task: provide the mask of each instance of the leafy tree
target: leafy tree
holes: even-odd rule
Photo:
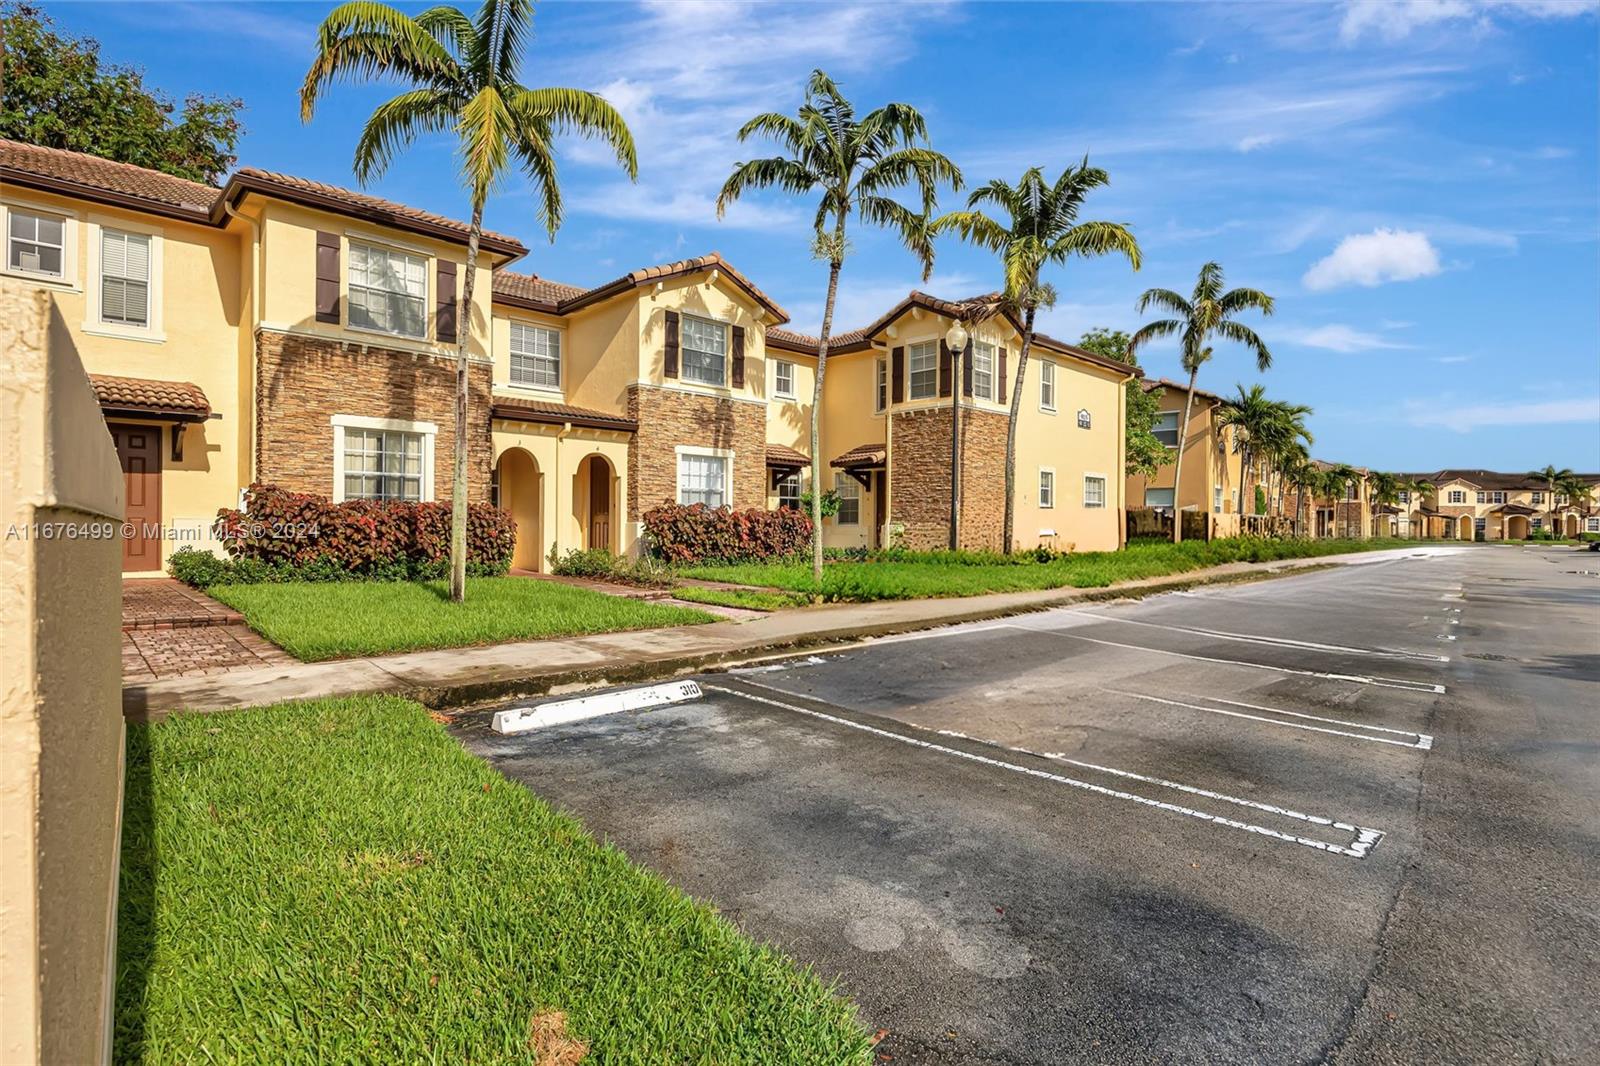
[[[1337,463],[1323,473],[1323,490],[1332,500],[1332,529],[1334,536],[1338,536],[1338,516],[1341,502],[1345,502],[1351,485],[1359,481],[1360,473],[1349,464]],[[1348,536],[1348,521],[1345,522],[1345,531]]]
[[[234,98],[188,94],[178,119],[173,119],[176,106],[165,94],[145,86],[139,69],[102,62],[99,43],[92,38],[61,35],[52,29],[53,20],[34,4],[0,4],[4,49],[3,95],[0,99],[0,136],[26,143],[86,153],[163,172],[192,181],[216,184],[235,162],[234,148],[242,131],[237,115],[244,103]]]
[[[319,29],[318,53],[301,87],[301,119],[310,122],[322,90],[335,81],[396,78],[413,86],[382,105],[370,116],[355,149],[354,173],[362,185],[380,176],[398,153],[422,135],[449,132],[459,139],[460,176],[470,195],[471,216],[462,304],[465,311],[457,332],[456,428],[452,494],[451,599],[461,603],[465,594],[469,401],[467,345],[474,327],[471,316],[484,209],[488,194],[516,164],[524,171],[539,199],[538,215],[553,241],[563,213],[552,142],[557,133],[570,132],[604,141],[632,179],[638,172],[632,133],[619,113],[598,94],[569,88],[527,89],[516,80],[524,49],[532,34],[533,0],[485,0],[474,20],[456,8],[440,5],[411,17],[381,2],[354,0],[332,10]]]
[[[1136,271],[1142,259],[1136,239],[1124,224],[1100,221],[1078,222],[1078,214],[1088,193],[1110,182],[1106,170],[1090,167],[1086,157],[1080,165],[1067,167],[1052,185],[1037,166],[1026,171],[1014,187],[999,178],[971,192],[966,210],[948,213],[935,223],[936,232],[955,231],[963,240],[995,253],[1001,260],[1004,276],[1002,306],[1023,318],[1022,341],[1011,399],[1005,453],[1003,552],[1010,553],[1014,549],[1015,447],[1029,353],[1034,342],[1036,310],[1054,305],[1056,291],[1040,279],[1046,265],[1062,265],[1074,256],[1089,257],[1117,253],[1126,256]],[[976,209],[990,203],[1006,214],[1003,223]]]
[[[787,154],[737,163],[715,201],[719,217],[746,192],[775,187],[796,195],[820,194],[814,221],[813,255],[828,262],[829,276],[817,355],[810,432],[813,491],[821,487],[824,470],[819,444],[824,379],[840,273],[848,251],[847,224],[852,212],[864,223],[889,229],[918,258],[925,281],[931,274],[934,255],[930,222],[940,182],[959,190],[963,181],[959,169],[947,158],[929,147],[924,117],[910,104],[888,103],[862,117],[827,74],[814,69],[807,84],[804,102],[795,116],[767,112],[753,117],[738,131],[740,141],[759,135],[775,139]],[[812,496],[814,578],[821,581],[823,552],[821,493]],[[920,209],[914,211],[892,198],[892,192],[914,184],[920,195]]]
[[[1172,462],[1172,452],[1153,434],[1153,427],[1160,414],[1160,403],[1165,390],[1158,387],[1146,391],[1142,380],[1136,379],[1125,384],[1125,398],[1126,476],[1139,475],[1150,478],[1163,466]],[[1128,350],[1129,335],[1123,331],[1097,327],[1082,335],[1079,346],[1098,355],[1138,368],[1138,361]]]
[[[1551,464],[1540,470],[1530,471],[1526,476],[1528,480],[1544,482],[1547,487],[1546,501],[1551,531],[1555,530],[1556,497],[1558,489],[1563,488],[1566,483],[1574,479],[1574,472],[1568,468],[1557,469]]]
[[[1414,511],[1420,511],[1425,505],[1427,496],[1433,493],[1436,487],[1427,477],[1416,477],[1408,481],[1403,487],[1415,505]],[[1417,539],[1424,539],[1428,533],[1427,524],[1429,519],[1424,515],[1417,534]]]
[[[1398,474],[1387,472],[1374,471],[1369,475],[1368,484],[1370,500],[1377,506],[1396,506],[1399,501],[1400,493],[1406,489],[1408,483]]]
[[[1146,323],[1129,341],[1130,350],[1136,351],[1152,339],[1181,333],[1180,353],[1182,365],[1189,375],[1189,391],[1180,428],[1180,441],[1186,441],[1197,374],[1201,366],[1210,359],[1213,349],[1206,343],[1212,334],[1243,345],[1255,353],[1258,369],[1264,372],[1271,366],[1272,357],[1264,342],[1253,330],[1234,320],[1234,316],[1252,308],[1270,316],[1274,299],[1261,291],[1245,288],[1224,291],[1223,269],[1214,261],[1202,266],[1191,297],[1187,299],[1169,289],[1153,288],[1145,291],[1137,304],[1141,314],[1153,306],[1169,311],[1178,317]],[[1181,447],[1176,458],[1175,483],[1180,483],[1183,456]],[[1181,540],[1181,523],[1174,522],[1174,542]]]

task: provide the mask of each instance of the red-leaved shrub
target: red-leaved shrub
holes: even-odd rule
[[[355,573],[393,574],[397,571],[424,571],[449,559],[451,508],[448,504],[360,500],[334,503],[324,496],[290,492],[273,485],[253,484],[246,492],[244,510],[222,509],[214,527],[230,556],[278,566],[336,565]],[[508,569],[515,541],[515,523],[509,513],[484,503],[468,507],[467,536],[468,564],[476,573],[504,573]]]
[[[684,505],[666,503],[642,515],[645,529],[660,556],[671,563],[693,563],[705,561],[740,561],[774,559],[799,554],[811,544],[812,524],[809,517],[799,510],[784,508],[778,510],[710,508],[703,504]]]

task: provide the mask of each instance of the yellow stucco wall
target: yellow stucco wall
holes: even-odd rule
[[[7,374],[0,381],[0,520],[30,535],[4,538],[0,558],[0,700],[0,973],[0,1062],[74,1064],[109,1061],[124,739],[120,700],[120,543],[111,535],[123,517],[122,480],[115,452],[71,339],[72,325],[35,286],[0,279],[0,349],[6,353]],[[77,538],[36,534],[41,527],[85,531]]]
[[[1014,537],[1023,549],[1043,543],[1077,551],[1115,551],[1122,538],[1124,419],[1121,375],[1115,371],[1066,358],[1048,356],[1056,362],[1056,413],[1043,412],[1038,401],[1039,368],[1031,357],[1023,385],[1025,391],[1017,431]],[[1039,471],[1043,468],[1055,470],[1055,506],[1048,508],[1039,507]],[[1105,479],[1104,507],[1088,507],[1085,502],[1086,479],[1092,475]],[[1082,429],[1077,422],[1080,409],[1090,413],[1090,429]]]
[[[1239,494],[1242,483],[1242,455],[1233,447],[1231,431],[1216,423],[1216,402],[1197,395],[1193,405],[1184,453],[1181,490],[1175,494],[1179,509],[1214,513],[1217,499],[1215,489],[1222,488],[1221,514],[1233,514],[1239,511]],[[1139,474],[1129,475],[1127,481],[1128,507],[1145,507],[1146,488],[1172,489],[1176,473],[1176,463],[1170,463],[1148,478]],[[1167,386],[1159,402],[1161,412],[1176,412],[1181,432],[1183,410],[1187,397],[1186,389]],[[1176,459],[1176,450],[1169,448],[1169,456]]]
[[[503,506],[509,507],[518,523],[518,542],[512,563],[520,568],[548,571],[547,557],[553,545],[558,554],[588,547],[589,483],[583,461],[597,455],[609,462],[612,491],[610,550],[627,555],[635,548],[631,524],[624,520],[628,469],[628,434],[504,420],[495,420],[492,435],[495,460],[498,466],[507,452],[519,449],[532,459],[531,469],[518,457],[500,467],[499,490]]]

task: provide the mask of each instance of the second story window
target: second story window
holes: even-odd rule
[[[426,336],[426,261],[421,257],[351,241],[348,278],[349,300],[349,324],[354,327],[416,338]]]
[[[510,330],[510,379],[512,384],[559,390],[561,386],[561,334],[556,330],[513,323]]]
[[[911,345],[908,351],[909,395],[912,400],[935,398],[938,391],[938,342],[929,341]]]
[[[1159,413],[1151,427],[1153,435],[1166,447],[1176,449],[1179,436],[1179,413],[1175,411]]]
[[[778,359],[774,364],[774,395],[780,398],[789,399],[795,399],[794,363]]]
[[[889,389],[887,367],[885,360],[879,358],[875,363],[875,401],[874,408],[875,412],[882,412],[887,408],[889,400]]]
[[[1536,505],[1544,503],[1544,493],[1541,491],[1534,491],[1531,495],[1531,502]]]
[[[100,284],[101,288],[101,320],[107,323],[144,327],[149,325],[150,305],[150,261],[151,239],[150,235],[101,230]]]
[[[1040,383],[1040,395],[1039,402],[1041,410],[1051,412],[1056,410],[1056,364],[1049,360],[1041,360],[1039,365]]]
[[[62,278],[64,274],[64,223],[62,219],[10,209],[8,213],[6,262],[9,269],[47,277]]]
[[[1490,493],[1489,502],[1495,504],[1503,504],[1506,500],[1506,493],[1503,491],[1494,491]]]
[[[1457,505],[1463,504],[1467,501],[1463,490],[1450,490],[1448,493],[1448,503]]]
[[[994,345],[975,341],[972,345],[972,367],[973,391],[975,396],[991,400],[995,399],[995,371],[996,349]]]
[[[1406,504],[1410,503],[1410,493],[1406,490],[1400,490],[1397,494],[1397,500],[1399,503]]]
[[[682,368],[681,374],[684,379],[704,384],[723,386],[726,380],[727,348],[727,330],[721,323],[685,315],[681,318],[680,339]]]

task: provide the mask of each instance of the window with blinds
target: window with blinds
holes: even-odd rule
[[[561,387],[561,334],[556,330],[513,323],[510,332],[510,375],[513,384],[553,389]]]
[[[727,457],[689,454],[679,456],[678,484],[680,504],[689,505],[700,503],[712,508],[724,506],[728,499],[726,490],[728,461]]]
[[[100,254],[101,320],[107,323],[143,327],[149,325],[150,305],[149,293],[150,277],[151,237],[147,234],[136,234],[102,229]]]
[[[345,499],[421,501],[422,497],[423,453],[423,434],[386,430],[347,428],[344,432],[343,470]]]
[[[426,261],[420,257],[351,241],[348,277],[349,303],[349,322],[350,326],[417,338],[426,335]]]

